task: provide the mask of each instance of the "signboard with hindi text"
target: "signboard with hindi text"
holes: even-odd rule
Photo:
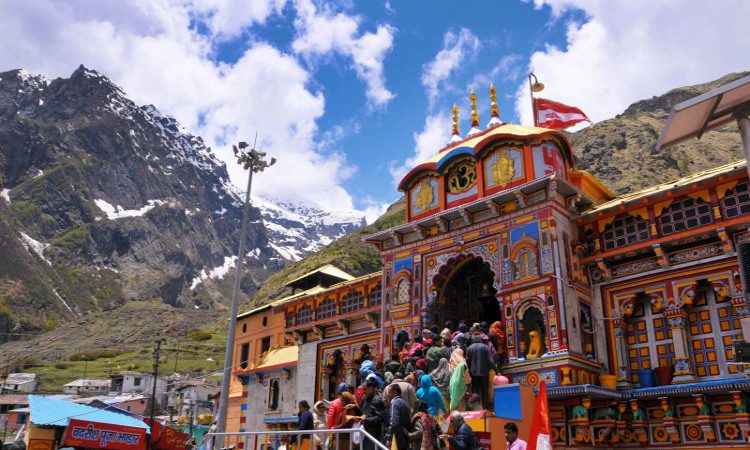
[[[83,447],[104,449],[111,450],[146,450],[146,430],[142,428],[103,423],[74,419],[70,419],[62,444],[73,447]]]

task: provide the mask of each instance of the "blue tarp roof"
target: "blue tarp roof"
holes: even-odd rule
[[[150,430],[149,426],[142,421],[132,417],[82,404],[75,403],[58,399],[34,395],[28,397],[31,413],[30,421],[36,425],[45,426],[54,426],[67,427],[70,418],[95,422],[142,428]]]

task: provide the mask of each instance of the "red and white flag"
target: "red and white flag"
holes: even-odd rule
[[[527,450],[552,450],[552,445],[550,441],[550,426],[546,387],[546,381],[541,381],[537,397],[533,419],[531,426]]]
[[[557,102],[541,98],[534,98],[537,117],[537,126],[545,128],[558,129],[564,129],[581,122],[587,121],[590,123],[589,119],[580,109]]]

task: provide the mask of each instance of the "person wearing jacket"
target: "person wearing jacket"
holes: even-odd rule
[[[363,415],[358,417],[356,421],[363,424],[364,430],[374,438],[379,441],[383,441],[383,429],[387,422],[389,412],[384,403],[381,396],[376,390],[378,383],[376,379],[368,379],[363,386],[363,391],[364,395],[360,406],[362,411]],[[363,444],[363,450],[375,450],[375,446],[373,442],[368,439],[364,439]]]
[[[471,377],[471,384],[472,392],[479,396],[484,409],[489,409],[489,374],[491,369],[494,369],[496,373],[499,371],[495,362],[487,345],[482,342],[482,333],[475,333],[472,337],[472,343],[468,348],[466,352],[466,359],[468,364]]]
[[[391,402],[396,396],[392,386],[399,386],[402,399],[406,402],[410,409],[413,409],[417,401],[416,390],[412,384],[401,379],[394,379],[392,383],[385,388],[382,395],[386,406],[390,407]]]
[[[430,373],[436,369],[441,359],[446,359],[447,361],[450,357],[450,351],[448,347],[450,346],[450,341],[448,345],[449,346],[445,346],[443,341],[436,340],[431,347],[427,350],[425,358],[426,362],[426,368],[425,372]]]
[[[470,426],[465,422],[462,414],[458,411],[453,411],[450,416],[450,422],[452,427],[455,431],[453,436],[446,434],[440,436],[440,438],[448,440],[452,450],[474,450],[476,447],[476,438],[474,433]]]
[[[436,450],[438,447],[437,441],[438,427],[437,423],[432,415],[428,413],[426,403],[418,401],[416,407],[415,413],[412,418],[411,423],[411,430],[408,435],[411,446],[411,450]]]
[[[328,429],[332,429],[339,424],[342,415],[344,411],[344,406],[342,402],[342,394],[348,391],[348,386],[344,383],[339,383],[337,391],[337,398],[329,404],[327,419],[327,425]]]
[[[400,386],[392,383],[391,387],[396,396],[392,401],[390,407],[390,420],[389,429],[387,433],[385,441],[386,443],[393,439],[398,450],[408,450],[409,446],[409,441],[408,434],[411,421],[411,409],[401,395],[401,391]]]
[[[428,405],[428,412],[433,415],[437,416],[441,410],[447,413],[447,408],[440,392],[437,388],[432,385],[432,380],[430,376],[425,374],[420,379],[421,386],[419,390],[417,390],[417,398]]]

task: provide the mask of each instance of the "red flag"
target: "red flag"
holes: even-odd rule
[[[529,441],[527,446],[527,450],[552,450],[552,445],[550,441],[550,426],[546,387],[546,382],[542,380],[538,391],[533,420],[530,431]]]
[[[561,103],[541,98],[535,98],[534,101],[536,110],[537,126],[546,128],[557,129],[564,129],[581,122],[587,121],[591,122],[587,116],[578,108],[569,106]]]

